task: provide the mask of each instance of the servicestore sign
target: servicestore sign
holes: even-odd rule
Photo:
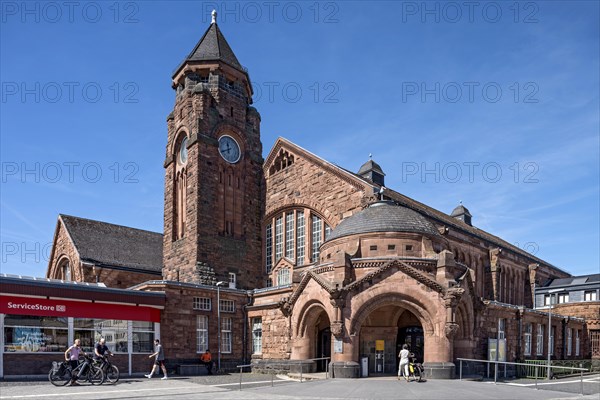
[[[160,310],[152,307],[144,306],[139,306],[77,301],[57,299],[43,299],[1,295],[0,298],[0,313],[7,314],[44,316],[56,316],[86,318],[97,318],[144,321],[160,322]]]

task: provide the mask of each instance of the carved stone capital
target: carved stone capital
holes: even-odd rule
[[[343,335],[343,323],[340,321],[336,321],[332,323],[331,322],[330,327],[331,333],[337,338],[341,338]]]
[[[455,287],[446,290],[443,296],[444,304],[446,308],[450,308],[454,309],[458,304],[461,298],[465,291],[463,288]]]
[[[287,298],[283,298],[278,302],[278,306],[281,311],[285,317],[288,317],[292,312],[292,305],[289,303]]]
[[[455,337],[458,332],[459,328],[458,324],[454,322],[446,322],[445,329],[445,336],[449,339],[451,339]]]

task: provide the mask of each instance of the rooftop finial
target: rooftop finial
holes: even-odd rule
[[[462,200],[459,200],[459,204],[462,205],[463,201],[462,203]]]
[[[372,159],[372,155],[373,154],[369,153],[369,158]]]
[[[216,23],[217,13],[217,11],[213,9],[212,13],[211,14],[212,18],[212,22],[210,23],[214,24]]]

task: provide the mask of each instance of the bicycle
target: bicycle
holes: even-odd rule
[[[409,363],[408,367],[409,371],[409,380],[411,376],[414,380],[420,382],[424,381],[424,369],[421,363],[417,363],[416,361],[416,357],[414,353],[410,353],[409,356]]]
[[[101,368],[95,365],[94,364],[91,356],[85,356],[83,362],[80,361],[79,365],[73,369],[68,362],[54,362],[48,376],[51,383],[56,386],[65,386],[70,382],[75,373],[77,382],[82,382],[87,381],[93,385],[101,385],[104,381],[104,373]]]
[[[120,375],[118,367],[110,362],[107,356],[104,356],[95,360],[95,364],[99,366],[102,371],[104,375],[104,381],[113,384],[117,383],[119,379]]]

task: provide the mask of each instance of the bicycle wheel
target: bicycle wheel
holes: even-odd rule
[[[70,381],[71,377],[71,371],[66,368],[54,369],[56,368],[51,368],[49,372],[48,377],[49,381],[55,386],[64,386]]]
[[[88,372],[88,381],[93,385],[99,385],[103,383],[104,381],[104,373],[101,368],[94,366],[90,366],[90,368]]]
[[[110,365],[107,369],[104,377],[105,381],[109,383],[114,384],[118,381],[120,376],[118,368],[114,365]]]

